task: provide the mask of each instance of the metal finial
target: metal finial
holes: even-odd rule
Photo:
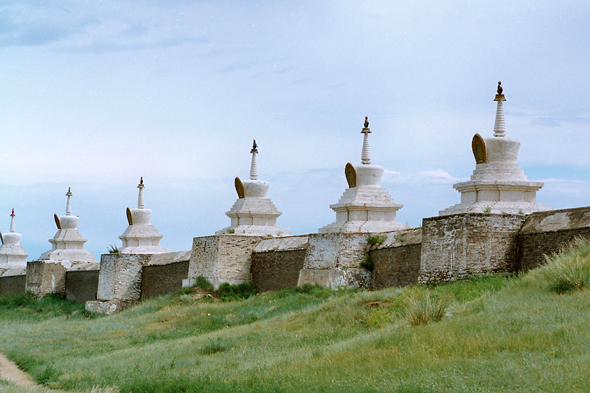
[[[251,153],[258,153],[257,146],[258,146],[254,138],[253,140],[253,144],[252,146]]]
[[[13,217],[15,216],[15,212],[13,207],[12,210],[12,212],[10,216]]]
[[[71,196],[73,195],[71,191],[71,187],[69,187],[68,189],[68,193],[67,191],[66,196],[70,197]]]
[[[497,92],[498,94],[502,94],[503,92],[503,88],[500,80],[498,83]]]
[[[144,188],[145,186],[144,187],[143,177],[140,178],[140,183],[138,184],[138,188]]]
[[[365,116],[364,127],[364,128],[368,128],[369,126],[368,116]]]

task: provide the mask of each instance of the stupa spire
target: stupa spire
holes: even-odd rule
[[[494,129],[494,137],[505,137],[506,133],[505,121],[503,109],[503,101],[506,101],[505,97],[503,93],[503,88],[500,81],[498,83],[497,93],[495,97],[494,101],[497,101],[497,106],[495,122]]]
[[[364,134],[363,146],[362,151],[361,159],[361,163],[365,165],[371,165],[370,149],[368,137],[368,134],[372,132],[371,131],[369,127],[369,123],[367,115],[365,118],[364,127],[361,132],[362,133]]]
[[[72,212],[71,203],[71,196],[73,195],[71,191],[71,186],[70,188],[69,186],[68,191],[66,194],[67,198],[66,209],[66,216],[70,216]]]
[[[140,182],[137,187],[139,189],[138,198],[138,209],[144,209],[145,206],[143,194],[143,189],[145,188],[143,180],[143,177],[141,177],[140,180]]]
[[[250,172],[250,179],[253,180],[257,180],[258,175],[258,171],[256,159],[256,156],[258,153],[256,140],[253,140],[253,145],[251,151],[252,156]]]
[[[14,233],[15,231],[15,227],[14,216],[15,218],[14,208],[12,208],[11,219],[10,232]]]

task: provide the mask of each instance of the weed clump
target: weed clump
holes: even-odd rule
[[[218,338],[218,339],[210,341],[202,347],[200,349],[200,353],[204,355],[210,355],[227,351],[232,348],[226,343],[222,340]]]
[[[590,287],[590,240],[586,239],[578,238],[565,246],[558,252],[550,256],[545,256],[546,264],[530,273],[529,280],[535,281],[551,291],[560,294],[583,289]]]
[[[445,316],[450,303],[449,297],[435,298],[429,290],[423,293],[409,299],[408,305],[406,307],[406,317],[411,326],[415,326],[424,325],[430,322],[438,322]]]
[[[382,244],[385,240],[385,236],[381,235],[369,235],[367,239],[367,242],[372,245],[377,244]]]

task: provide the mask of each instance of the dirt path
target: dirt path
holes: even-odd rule
[[[4,355],[0,354],[0,378],[7,381],[19,386],[26,387],[34,387],[38,386],[28,374],[18,368],[18,366],[7,358]]]

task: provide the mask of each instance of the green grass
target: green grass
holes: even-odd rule
[[[0,350],[46,386],[69,390],[90,390],[93,386],[116,387],[122,392],[358,392],[547,392],[590,391],[590,328],[590,293],[584,289],[559,294],[550,289],[548,278],[534,271],[520,277],[485,276],[446,284],[389,289],[371,292],[309,287],[251,295],[248,299],[229,301],[197,300],[189,290],[150,300],[119,314],[91,319],[66,307],[62,315],[45,310],[30,313],[26,307],[11,300],[0,299]],[[408,311],[417,299],[444,300],[447,306],[439,321],[412,326]],[[54,298],[55,304],[66,301]]]

